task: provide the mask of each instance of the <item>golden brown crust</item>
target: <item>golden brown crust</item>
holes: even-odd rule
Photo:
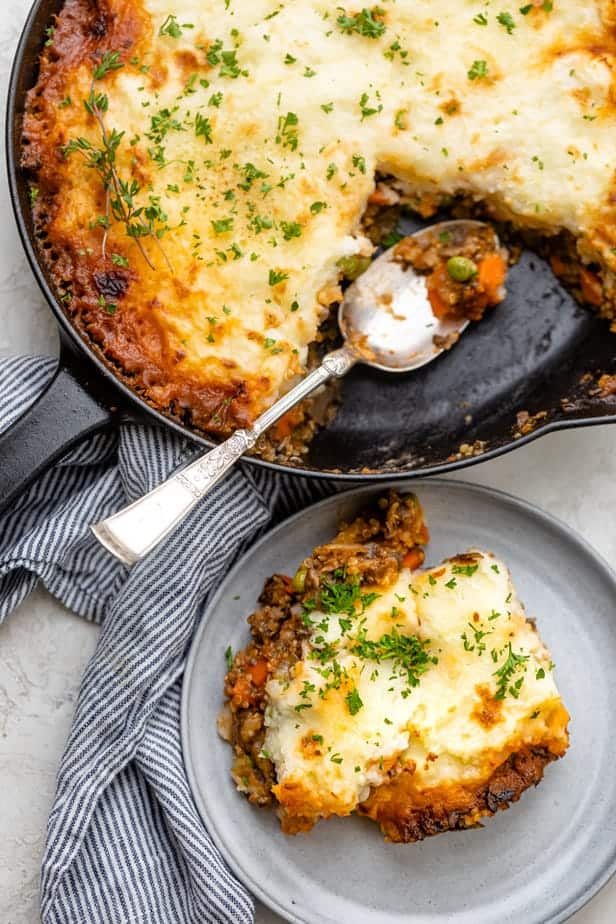
[[[110,259],[111,247],[104,256],[100,246],[101,228],[89,229],[62,221],[65,197],[71,188],[73,164],[63,155],[63,147],[71,140],[66,131],[67,120],[57,118],[69,87],[77,83],[87,97],[91,69],[106,51],[119,51],[124,63],[138,55],[152,25],[141,3],[114,0],[112,9],[105,0],[68,0],[54,23],[53,42],[41,54],[38,84],[28,94],[23,124],[21,165],[39,190],[33,209],[39,254],[72,322],[120,378],[156,409],[165,411],[183,423],[208,432],[224,432],[252,421],[251,409],[261,390],[267,391],[270,382],[251,382],[250,395],[244,380],[230,372],[227,382],[205,381],[182,370],[183,351],[169,345],[164,318],[158,319],[160,279],[154,274],[116,266]],[[153,87],[166,78],[160,67],[151,67],[147,77]],[[184,295],[181,280],[173,279],[174,299],[181,300]],[[97,204],[101,214],[105,211],[102,183]],[[119,306],[115,314],[109,314],[104,304],[111,301]],[[141,165],[141,182],[147,182],[147,164]],[[112,72],[106,76],[106,86],[112,86],[116,76]]]
[[[389,782],[374,789],[366,801],[359,806],[358,812],[378,823],[386,839],[398,843],[411,843],[449,830],[464,829],[478,825],[481,819],[492,815],[517,801],[525,790],[541,781],[545,767],[558,756],[545,748],[526,747],[508,757],[492,774],[487,781],[466,786],[449,784],[421,792],[415,787],[413,772],[405,770]]]

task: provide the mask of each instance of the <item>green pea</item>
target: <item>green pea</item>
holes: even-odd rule
[[[451,278],[458,282],[467,282],[478,273],[477,265],[471,260],[462,256],[454,256],[449,259],[446,264],[447,270]]]
[[[296,573],[293,579],[293,587],[296,592],[300,593],[304,590],[307,571],[306,567],[300,567]]]
[[[351,255],[339,259],[337,265],[345,277],[350,280],[354,280],[367,270],[371,263],[371,258],[358,255]]]

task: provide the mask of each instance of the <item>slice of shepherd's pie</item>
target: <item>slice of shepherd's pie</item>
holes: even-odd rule
[[[220,719],[220,732],[234,748],[233,778],[252,803],[277,806],[284,833],[307,831],[321,818],[358,812],[377,821],[387,840],[409,843],[451,829],[468,828],[518,799],[523,791],[541,780],[546,765],[567,752],[569,717],[554,681],[550,656],[517,596],[507,566],[488,552],[472,549],[433,568],[420,571],[428,535],[419,503],[414,496],[391,493],[340,532],[332,543],[315,549],[292,579],[278,574],[267,580],[258,610],[249,617],[253,641],[232,659],[225,683],[227,702]]]

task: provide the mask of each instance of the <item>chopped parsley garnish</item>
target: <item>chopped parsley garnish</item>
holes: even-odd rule
[[[399,54],[402,64],[407,66],[411,63],[407,60],[409,52],[403,48],[397,39],[395,42],[391,44],[387,50],[383,54],[385,58],[394,62],[396,54]]]
[[[294,711],[298,712],[298,713],[302,711],[307,709],[312,708],[313,703],[304,702],[306,703],[300,703],[295,705],[294,707]]]
[[[212,127],[208,118],[203,116],[199,113],[196,112],[194,126],[195,124],[195,135],[198,137],[203,137],[206,143],[212,143]]]
[[[225,651],[225,656],[228,670],[232,669],[234,658],[231,646],[229,645]]]
[[[111,260],[113,264],[125,268],[129,266],[129,262],[127,258],[117,253],[111,253]]]
[[[366,608],[378,598],[379,594],[373,592],[364,594],[361,593],[361,586],[358,578],[347,580],[343,572],[334,572],[334,577],[337,578],[336,582],[323,582],[320,591],[320,606],[326,614],[346,614],[350,616],[362,615]]]
[[[327,180],[331,180],[336,173],[338,169],[337,165],[332,162],[328,166],[326,172],[326,176]]]
[[[237,50],[223,50],[223,44],[221,40],[216,40],[210,47],[206,55],[207,62],[213,67],[220,65],[219,76],[235,79],[241,76],[248,76],[248,71],[241,68],[237,61]]]
[[[222,234],[227,233],[233,230],[234,223],[234,219],[231,217],[227,218],[218,220],[212,220],[211,222],[213,229],[216,234]]]
[[[320,201],[315,201],[310,205],[310,210],[312,214],[317,214],[327,208],[327,203]]]
[[[288,241],[294,238],[300,238],[302,231],[301,225],[296,222],[291,222],[281,221],[280,224],[284,239]]]
[[[359,13],[349,16],[343,9],[336,21],[338,26],[343,33],[348,34],[357,33],[365,37],[376,39],[382,36],[386,30],[385,23],[380,19],[375,18],[384,16],[384,11],[380,6],[376,6],[371,9],[367,8],[363,8]]]
[[[478,569],[479,565],[478,564],[468,565],[462,565],[454,564],[452,568],[452,574],[463,575],[468,577],[472,577]]]
[[[517,699],[524,680],[524,674],[512,683],[515,674],[522,670],[526,672],[529,656],[515,653],[512,648],[511,642],[509,642],[503,651],[507,651],[507,656],[503,664],[494,673],[497,679],[497,687],[494,698],[497,700],[503,700],[508,693]],[[493,660],[498,660],[498,653],[493,650],[492,655]]]
[[[110,315],[114,315],[117,310],[117,304],[112,302],[107,302],[104,296],[100,295],[98,299],[98,304],[105,309],[106,313]]]
[[[360,121],[364,121],[367,118],[381,112],[383,108],[383,104],[379,102],[373,105],[369,104],[369,95],[365,91],[360,98],[359,105],[362,117]],[[380,95],[378,91],[376,93],[377,99],[380,99]]]
[[[473,18],[473,22],[478,25],[482,26],[486,26],[488,22],[488,18],[486,14],[482,12],[478,14]]]
[[[471,80],[476,80],[486,78],[488,75],[488,66],[486,60],[475,60],[468,72],[468,78]]]
[[[194,25],[190,23],[183,23],[181,26],[177,21],[177,17],[173,14],[169,14],[159,29],[159,36],[164,36],[166,35],[173,38],[177,38],[181,37],[183,33],[183,29],[190,29],[194,28]]]
[[[509,12],[500,12],[496,18],[498,23],[506,29],[507,33],[511,35],[516,27],[513,18]]]
[[[367,640],[362,631],[352,647],[352,653],[363,659],[379,662],[393,660],[396,670],[405,675],[408,685],[412,688],[418,686],[420,676],[426,672],[432,664],[438,664],[438,659],[431,654],[428,648],[429,641],[422,641],[416,636],[408,636],[402,635],[394,628],[391,632],[383,635],[377,640]]]
[[[465,632],[461,635],[464,645],[464,649],[469,652],[476,651],[477,655],[481,656],[486,649],[486,643],[484,642],[484,638],[492,633],[493,629],[487,631],[471,623],[467,623],[472,633],[472,642],[469,638],[467,633]]]
[[[408,111],[405,109],[401,109],[396,112],[394,119],[394,123],[396,127],[400,130],[405,130],[408,126]]]
[[[359,154],[354,154],[352,157],[352,162],[353,166],[357,168],[362,174],[366,174],[366,164],[365,157]]]
[[[269,285],[273,287],[286,280],[289,278],[289,274],[284,272],[280,272],[272,269],[269,270],[268,279]]]
[[[349,691],[345,697],[345,701],[347,705],[350,715],[355,716],[363,706],[363,704],[358,691],[355,687]]]
[[[249,191],[256,179],[265,179],[268,175],[255,167],[253,163],[246,162],[241,169],[245,177],[244,182],[238,184],[239,188],[245,191]]]
[[[297,128],[299,121],[297,114],[289,111],[285,116],[280,116],[278,120],[278,128],[276,138],[276,143],[295,151],[297,149],[299,137]]]

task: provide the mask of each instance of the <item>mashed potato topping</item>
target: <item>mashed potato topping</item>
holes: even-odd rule
[[[545,745],[564,753],[567,717],[553,678],[550,658],[517,598],[506,565],[486,553],[473,551],[422,573],[402,570],[396,582],[376,597],[357,618],[349,619],[316,611],[310,614],[313,626],[303,660],[296,666],[292,681],[269,680],[265,746],[277,768],[278,782],[273,791],[288,813],[311,814],[348,814],[368,797],[370,789],[411,768],[415,789],[435,792],[435,800],[457,786],[485,781],[519,746]]]
[[[576,238],[581,261],[597,265],[586,288],[611,311],[616,240],[613,156],[616,121],[614,102],[614,0],[531,2],[522,6],[472,0],[384,0],[373,7],[328,4],[319,0],[186,0],[170,8],[168,0],[68,0],[51,30],[24,123],[24,165],[31,171],[34,211],[48,264],[68,309],[105,355],[154,405],[170,408],[206,431],[222,430],[251,421],[301,374],[326,306],[337,299],[341,262],[371,249],[360,228],[378,170],[396,176],[410,201],[426,215],[445,197],[462,194],[487,204],[493,215],[551,236],[564,228]]]

